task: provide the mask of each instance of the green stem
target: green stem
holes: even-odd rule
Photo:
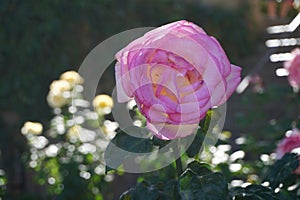
[[[173,148],[174,155],[176,159],[176,166],[177,176],[180,177],[180,175],[181,175],[183,171],[182,167],[182,163],[179,150],[177,145],[175,144],[177,143],[175,143],[172,148]]]

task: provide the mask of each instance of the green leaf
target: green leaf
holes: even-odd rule
[[[138,183],[136,187],[132,188],[121,195],[120,200],[141,200],[139,199],[148,200],[170,200],[177,199],[174,195],[174,191],[176,187],[176,183],[178,183],[174,180],[172,180],[166,183],[160,183],[153,185],[152,185],[145,181]]]
[[[237,187],[231,188],[229,193],[231,198],[231,199],[242,200],[274,200],[278,199],[276,195],[272,189],[259,185],[250,185],[245,188],[239,187]]]
[[[205,136],[205,132],[203,132],[203,129],[199,128],[198,129],[196,135],[193,141],[187,150],[186,153],[190,158],[192,158],[196,155],[199,154],[200,149],[203,143]],[[194,137],[194,135],[190,135],[192,136],[187,136],[190,137]]]
[[[285,182],[288,181],[294,170],[297,169],[297,168],[299,164],[298,156],[297,154],[293,154],[287,153],[289,154],[285,154],[281,159],[276,161],[269,169],[266,174],[265,182],[266,181],[268,181],[273,189],[277,188],[280,184]]]
[[[181,176],[179,179],[178,190],[178,192],[182,200],[200,200],[198,199],[205,200],[224,200],[228,199],[228,193],[227,182],[222,174],[218,173],[210,173],[205,175],[199,176],[194,172],[190,169],[188,168]]]
[[[286,190],[281,188],[279,193],[278,195],[278,199],[283,200],[290,200],[299,199],[300,197],[298,194],[297,196],[297,191],[299,190],[299,186],[294,189],[296,190],[290,191]]]
[[[151,152],[151,151],[153,147],[153,141],[150,139],[144,129],[136,127],[129,127],[125,129],[118,131],[116,135],[111,141],[108,146],[105,152],[104,158],[107,166],[106,167],[107,172],[111,170],[120,166],[123,162],[125,160],[130,156],[130,153],[146,153]],[[141,137],[142,138],[135,137],[131,135],[140,135]],[[126,134],[130,132],[130,135]]]
[[[160,149],[167,145],[172,141],[170,140],[162,140],[154,136],[152,140],[153,141],[153,145],[158,146],[159,146]]]
[[[196,161],[192,161],[194,162],[189,163],[187,167],[188,168],[193,171],[196,175],[201,176],[211,173],[212,173],[209,165],[205,163],[200,163]]]

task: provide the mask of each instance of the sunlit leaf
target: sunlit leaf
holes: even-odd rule
[[[178,192],[182,200],[196,200],[200,199],[207,200],[224,200],[228,199],[228,193],[227,182],[222,174],[218,173],[210,173],[200,176],[199,176],[194,172],[190,169],[187,169],[182,175],[179,180],[178,188]]]
[[[117,133],[115,137],[110,143],[107,148],[105,152],[105,161],[107,165],[106,170],[108,171],[112,169],[111,167],[115,167],[116,168],[120,166],[127,157],[128,159],[129,153],[146,153],[150,152],[153,147],[153,141],[148,137],[143,129],[129,127],[129,128],[119,131]],[[142,136],[140,138],[132,136],[133,135],[138,135]],[[131,135],[129,135],[128,136],[129,130]]]
[[[189,163],[187,168],[191,170],[196,174],[199,176],[206,175],[211,173],[211,170],[209,165],[205,163],[200,163],[196,161],[192,161],[194,162]]]
[[[176,186],[176,181],[170,181],[166,183],[160,183],[153,185],[150,184],[145,181],[141,182],[136,187],[132,188],[121,195],[120,200],[141,200],[139,199],[148,200],[167,200],[178,199],[178,198],[174,196],[174,190]]]

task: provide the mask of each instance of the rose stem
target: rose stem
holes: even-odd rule
[[[181,159],[178,147],[176,144],[176,141],[173,145],[173,150],[176,161],[175,164],[176,162],[176,167],[177,175],[179,178],[182,173],[183,172]]]

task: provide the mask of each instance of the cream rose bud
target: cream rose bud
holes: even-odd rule
[[[190,22],[182,20],[159,27],[147,33],[143,36],[133,41],[120,51],[116,55],[117,62],[115,67],[116,75],[117,96],[119,102],[127,102],[133,97],[140,111],[147,118],[147,127],[153,134],[159,138],[167,140],[188,136],[193,133],[198,126],[200,120],[204,118],[208,110],[213,107],[223,104],[233,93],[240,81],[240,76],[241,68],[231,64],[218,41],[214,38],[206,34],[204,30],[198,26]]]
[[[68,105],[69,100],[68,98],[64,97],[63,93],[58,93],[51,91],[50,91],[47,96],[47,101],[48,105],[52,108],[60,108],[66,105],[67,103]]]
[[[105,94],[100,94],[102,95],[98,95],[94,98],[93,103],[93,105],[97,113],[102,114],[108,114],[110,113],[112,108],[114,104],[113,103],[113,99],[109,96]]]
[[[84,80],[76,71],[66,71],[68,72],[64,72],[60,77],[61,80],[64,80],[68,82],[73,86],[77,84],[81,84],[85,81]]]
[[[49,106],[53,108],[60,108],[65,105],[69,102],[69,98],[72,87],[72,86],[68,81],[64,80],[56,80],[52,82],[50,86],[50,90],[47,96],[47,101]]]
[[[298,92],[300,88],[300,50],[298,47],[291,52],[292,56],[292,59],[284,63],[284,67],[287,69],[288,73],[289,73],[288,78],[290,84],[294,89],[294,90]]]
[[[56,80],[52,82],[50,86],[50,90],[51,92],[56,94],[60,94],[67,91],[71,91],[72,87],[72,86],[68,81],[64,80]]]
[[[41,123],[37,122],[32,122],[28,121],[27,123],[26,121],[21,129],[21,133],[25,135],[31,134],[34,135],[40,135],[42,132],[43,131],[43,127]]]

